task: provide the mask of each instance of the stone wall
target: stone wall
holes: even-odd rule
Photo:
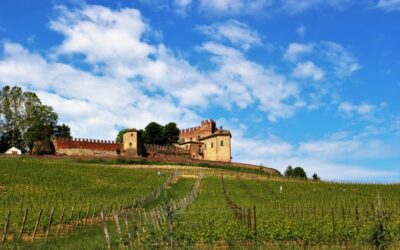
[[[204,160],[212,161],[229,162],[231,161],[231,138],[230,134],[219,134],[221,135],[217,135],[211,136],[201,141],[204,143],[204,152],[203,150],[204,156]]]
[[[167,159],[182,160],[186,160],[190,159],[190,151],[185,149],[173,146],[164,146],[148,144],[144,144],[144,147],[146,151],[146,157],[152,159]]]
[[[180,131],[179,142],[198,141],[199,139],[212,134],[216,131],[216,125],[215,121],[211,120],[203,120],[205,121],[201,121],[201,126],[195,127],[193,128],[183,129]]]
[[[121,151],[121,146],[113,141],[88,139],[75,138],[73,139],[54,139],[52,140],[55,150],[55,154],[60,155],[74,155],[95,156],[118,156],[117,151]]]

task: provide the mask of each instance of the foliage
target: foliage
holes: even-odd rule
[[[315,173],[312,175],[312,180],[315,181],[320,181],[320,177]]]
[[[180,131],[175,122],[171,122],[163,126],[155,122],[150,122],[144,129],[139,131],[142,135],[143,144],[169,145],[172,145],[178,142]],[[132,129],[124,129],[120,130],[116,138],[117,143],[123,143],[123,134]]]
[[[176,124],[177,123],[171,122],[167,124],[163,127],[162,137],[163,135],[163,145],[172,145],[178,142],[179,138],[180,131]]]
[[[14,87],[5,86],[0,92],[0,137],[2,148],[5,148],[13,146],[20,148],[23,150],[32,149],[34,141],[50,140],[53,135],[57,132],[65,133],[67,126],[62,124],[56,131],[58,116],[52,107],[42,104],[40,100],[36,94],[31,92],[25,92],[19,87],[14,86]],[[62,131],[57,130],[62,129]]]
[[[292,166],[288,166],[288,167],[285,171],[284,175],[286,176],[284,177],[292,178],[307,179],[307,177],[306,173],[303,168],[299,167],[295,167],[293,170]]]
[[[148,144],[164,145],[163,128],[163,126],[155,122],[151,122],[145,127],[142,137],[143,135],[143,143]]]
[[[63,124],[55,126],[54,131],[54,137],[59,138],[72,139],[70,127],[69,126],[65,124]]]

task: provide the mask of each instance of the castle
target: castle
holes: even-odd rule
[[[205,120],[197,127],[180,130],[179,140],[177,144],[173,146],[164,146],[144,144],[142,143],[140,131],[133,129],[127,131],[123,134],[122,145],[112,141],[85,139],[76,138],[74,139],[53,139],[53,144],[57,155],[94,156],[116,156],[145,157],[155,159],[190,160],[200,160],[226,162],[231,162],[231,134],[229,130],[225,130],[221,127],[217,128],[215,121],[211,120]]]

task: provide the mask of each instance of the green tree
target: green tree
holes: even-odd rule
[[[315,172],[312,176],[313,181],[320,181],[320,178]]]
[[[143,137],[143,143],[148,144],[164,145],[163,126],[155,122],[150,122],[145,128],[143,134],[142,139]]]
[[[297,167],[293,168],[292,166],[288,166],[284,173],[285,177],[292,178],[308,179],[306,173],[303,168],[299,167]]]
[[[292,166],[289,165],[285,171],[284,174],[284,176],[289,178],[293,177],[293,170]]]
[[[19,87],[14,86],[14,87],[5,86],[0,92],[0,138],[2,147],[9,147],[13,146],[23,149],[21,150],[32,149],[33,141],[39,141],[50,140],[53,135],[54,135],[57,124],[58,116],[52,107],[42,104],[40,100],[36,94],[31,92],[25,92]]]
[[[55,126],[54,133],[54,137],[59,138],[63,138],[70,139],[72,138],[70,128],[69,126],[65,124],[63,124]]]
[[[175,122],[170,122],[163,127],[163,145],[172,145],[178,142],[179,138],[180,131]]]
[[[307,179],[307,177],[306,173],[303,168],[299,167],[295,167],[293,170],[293,177],[303,179]]]

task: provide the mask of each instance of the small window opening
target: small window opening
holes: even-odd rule
[[[211,143],[211,148],[213,148],[213,143]]]
[[[223,145],[223,141],[220,141],[220,145],[222,148]]]

